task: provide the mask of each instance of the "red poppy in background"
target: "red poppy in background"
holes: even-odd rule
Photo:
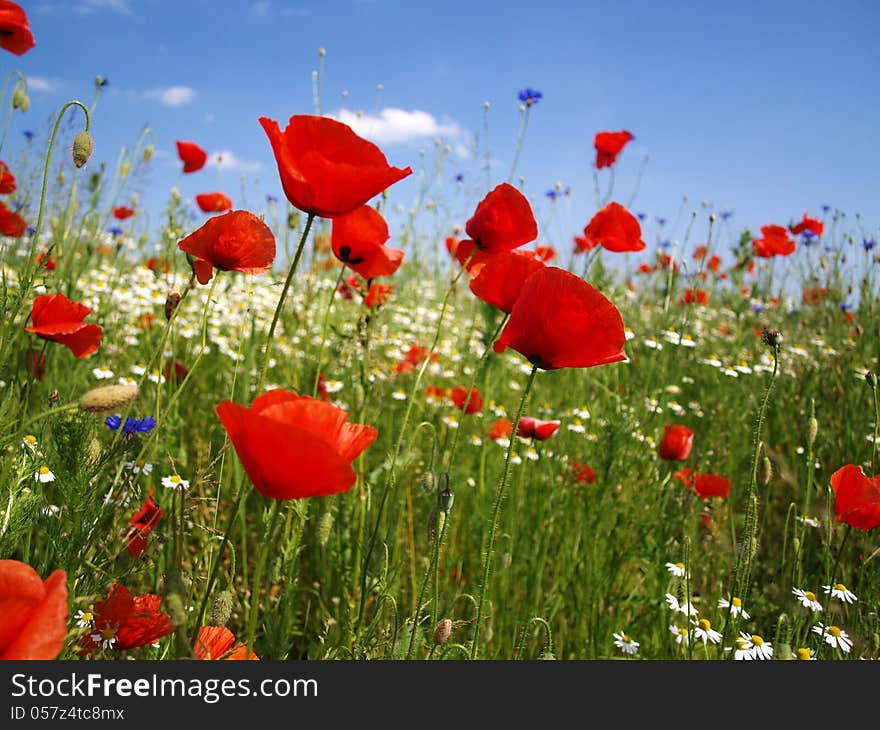
[[[729,498],[731,489],[731,483],[729,479],[720,475],[714,474],[710,474],[696,473],[693,482],[693,489],[701,499],[706,499],[713,497]]]
[[[204,149],[194,142],[190,141],[182,141],[178,140],[176,143],[178,153],[180,160],[184,163],[182,173],[190,173],[195,172],[203,168],[207,161],[207,154]]]
[[[815,306],[821,305],[828,295],[828,289],[825,287],[814,286],[816,287],[803,287],[802,299],[805,304],[809,304]]]
[[[271,230],[259,217],[247,211],[238,210],[214,217],[208,220],[198,229],[179,242],[178,248],[193,255],[197,259],[195,267],[199,283],[205,284],[213,277],[213,266],[224,271],[237,271],[249,274],[265,273],[270,270],[276,251],[276,242]]]
[[[395,273],[404,259],[404,251],[384,245],[389,237],[389,231],[386,221],[380,213],[369,205],[363,205],[351,213],[334,218],[332,223],[331,244],[334,256],[363,277],[368,280],[381,276],[389,276]]]
[[[394,371],[397,373],[409,372],[422,363],[430,357],[431,362],[439,362],[439,353],[435,352],[432,354],[428,348],[421,346],[417,344],[413,344],[406,353],[403,360],[395,366]]]
[[[571,476],[578,482],[592,484],[595,482],[596,476],[595,472],[589,465],[583,465],[576,461],[572,461],[571,466]]]
[[[583,234],[584,238],[602,246],[606,249],[613,252],[636,252],[646,249],[646,244],[641,239],[641,227],[637,218],[619,203],[612,201],[595,214],[584,230]]]
[[[134,597],[122,584],[116,583],[111,588],[106,598],[96,604],[92,611],[94,618],[94,627],[82,639],[82,648],[79,655],[89,654],[99,649],[127,650],[150,644],[173,631],[175,627],[169,616],[159,609],[162,597],[153,593]]]
[[[627,360],[623,347],[626,341],[623,322],[619,311],[607,298],[578,276],[557,267],[545,267],[531,275],[526,281],[513,308],[509,319],[494,347],[496,352],[503,352],[508,346],[522,354],[535,366],[547,370],[568,367],[589,367]]]
[[[557,255],[555,249],[551,246],[539,245],[535,247],[534,253],[542,262],[548,263],[556,258]]]
[[[466,415],[470,415],[481,412],[483,408],[483,398],[480,392],[477,388],[468,389],[463,387],[454,387],[450,393],[450,397],[453,403],[458,409],[463,411]]]
[[[573,240],[575,244],[574,254],[584,253],[594,248],[599,245],[598,241],[586,237],[582,235],[578,236],[575,236]]]
[[[689,467],[685,467],[680,470],[673,473],[673,477],[681,482],[686,488],[693,488],[695,475],[693,469]]]
[[[844,523],[861,530],[869,530],[880,526],[880,474],[870,478],[865,475],[861,467],[853,464],[847,464],[831,474],[831,483],[835,496],[835,520],[839,523]]]
[[[248,652],[246,645],[236,641],[236,637],[228,628],[221,626],[201,626],[194,648],[194,652],[198,660],[258,660],[259,658],[253,651]]]
[[[1,201],[0,203],[0,234],[11,237],[17,238],[23,236],[27,228],[27,223],[23,217],[7,208]]]
[[[513,250],[536,239],[538,234],[537,225],[529,202],[521,192],[508,183],[502,183],[489,192],[478,205],[473,215],[466,223],[466,232],[478,249],[491,253]]]
[[[57,569],[44,581],[31,566],[16,560],[2,559],[0,563],[0,614],[4,618],[0,624],[0,660],[55,660],[63,647],[67,630],[68,608],[68,595],[65,570]]]
[[[259,121],[268,137],[277,162],[283,189],[290,203],[301,211],[328,218],[350,213],[390,186],[412,173],[411,167],[401,168],[389,166],[386,157],[376,145],[358,136],[349,126],[327,117],[306,115],[293,115],[282,133],[276,120],[260,116]]]
[[[0,194],[9,194],[13,192],[17,189],[17,185],[15,177],[10,171],[8,167],[4,162],[0,161]]]
[[[29,26],[29,21],[25,12],[17,3],[6,0],[0,0],[0,47],[16,55],[20,56],[35,46],[35,41]]]
[[[347,423],[347,412],[331,404],[276,388],[258,396],[248,408],[227,400],[217,406],[216,411],[252,483],[265,496],[276,499],[293,499],[334,494],[348,490],[355,484],[356,475],[351,463],[377,438],[378,432],[371,426]]]
[[[163,374],[166,380],[180,383],[186,376],[190,372],[184,364],[176,360],[173,362],[167,362],[164,368]]]
[[[639,264],[637,271],[642,274],[649,274],[653,272],[653,268],[650,264],[644,263]]]
[[[145,262],[145,267],[156,273],[170,273],[171,269],[171,263],[165,259],[157,257],[149,257]]]
[[[228,196],[221,192],[212,192],[195,195],[196,202],[202,212],[207,213],[211,213],[224,212],[232,209],[233,205],[231,200]]]
[[[823,223],[817,219],[811,218],[805,212],[802,221],[789,227],[792,234],[798,235],[806,231],[810,232],[817,236],[823,235],[824,229]]]
[[[128,218],[133,216],[135,213],[134,209],[124,206],[118,206],[113,211],[113,215],[116,219],[120,220],[124,220]]]
[[[512,310],[526,280],[535,272],[545,267],[544,263],[535,257],[534,253],[529,251],[509,251],[490,256],[470,283],[470,289],[481,300],[509,314]]]
[[[153,498],[153,491],[149,490],[146,500],[136,514],[132,517],[126,536],[126,546],[130,555],[135,558],[140,557],[146,551],[150,534],[164,515],[164,511]]]
[[[615,162],[618,155],[627,143],[635,138],[629,131],[623,130],[622,131],[614,132],[603,131],[596,134],[594,140],[594,144],[596,151],[596,168],[599,169],[612,166]]]
[[[688,458],[691,452],[693,444],[694,432],[688,427],[680,424],[672,425],[667,424],[664,428],[664,437],[658,449],[658,454],[662,460],[684,460]]]
[[[707,305],[709,300],[708,293],[701,289],[696,288],[685,290],[681,301],[685,304],[697,304],[701,306]]]
[[[54,271],[57,267],[57,263],[50,255],[47,259],[46,252],[41,252],[36,259],[36,264],[38,265],[42,264],[48,271]]]
[[[71,301],[62,292],[54,295],[41,295],[34,300],[30,317],[31,325],[24,330],[41,338],[62,344],[69,348],[76,358],[83,358],[98,350],[101,342],[102,331],[100,326],[93,324],[86,324],[82,321],[92,310],[84,305]]]
[[[32,348],[28,348],[25,353],[25,367],[30,377],[42,383],[44,377],[46,365],[46,357],[44,353],[39,350]]]
[[[364,299],[365,306],[369,308],[380,307],[387,303],[394,291],[393,285],[387,285],[377,282],[372,282]]]
[[[785,227],[776,225],[769,225],[761,227],[762,237],[752,241],[753,252],[757,256],[763,258],[770,258],[777,255],[786,256],[792,254],[796,247],[795,241],[789,238],[788,232]]]
[[[509,419],[501,417],[495,420],[492,424],[488,433],[489,438],[494,441],[498,441],[502,439],[506,439],[511,436],[513,429],[513,424]]]
[[[529,439],[533,439],[541,441],[549,439],[557,430],[561,423],[559,420],[551,420],[547,421],[536,419],[531,417],[523,416],[520,420],[517,431],[517,435],[523,438]]]

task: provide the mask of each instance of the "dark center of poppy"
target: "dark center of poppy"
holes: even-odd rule
[[[550,365],[544,362],[540,355],[534,354],[526,357],[537,368],[546,370],[551,369]]]
[[[365,260],[363,257],[357,258],[351,258],[351,248],[348,246],[340,246],[340,259],[344,262],[351,265],[356,265],[361,263]]]

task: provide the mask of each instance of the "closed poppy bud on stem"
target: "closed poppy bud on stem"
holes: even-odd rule
[[[19,109],[23,112],[27,112],[30,105],[30,100],[26,91],[20,86],[14,90],[12,98],[12,105],[13,109]]]
[[[209,623],[213,626],[225,626],[231,617],[233,604],[232,594],[228,591],[220,591],[214,598],[211,605]]]
[[[877,376],[872,370],[868,370],[865,374],[865,379],[870,388],[876,389],[877,385]]]
[[[87,130],[82,130],[74,139],[72,150],[72,156],[74,164],[78,168],[82,168],[88,161],[94,152],[95,146],[94,139]]]
[[[447,514],[451,511],[454,501],[454,491],[447,487],[438,494],[438,506],[441,512]]]
[[[144,149],[142,157],[142,161],[145,163],[150,161],[154,153],[155,149],[154,145],[152,143],[147,145]]]
[[[181,299],[181,294],[178,287],[174,286],[167,296],[164,309],[166,320],[170,320]]]
[[[762,486],[766,486],[769,482],[772,476],[772,465],[768,457],[764,456],[761,462],[759,472],[759,481]]]

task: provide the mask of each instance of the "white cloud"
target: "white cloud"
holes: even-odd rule
[[[131,0],[78,0],[74,7],[74,11],[80,14],[89,14],[98,10],[107,9],[122,14],[131,15],[133,11]]]
[[[41,92],[50,92],[57,91],[61,86],[61,82],[57,79],[38,76],[26,76],[28,91]]]
[[[239,159],[231,150],[220,150],[209,154],[207,164],[208,167],[221,168],[224,170],[231,170],[252,173],[259,172],[262,168],[261,163],[257,162]]]
[[[467,135],[457,122],[451,120],[439,121],[430,113],[420,110],[409,111],[396,108],[385,108],[376,115],[355,112],[343,109],[336,113],[335,118],[351,127],[356,133],[379,144],[392,144],[422,141],[429,138],[442,138],[447,141],[461,139]]]
[[[158,101],[165,106],[174,107],[182,106],[192,103],[198,94],[192,87],[177,85],[168,87],[153,89],[144,92],[144,96],[149,99],[153,99]]]

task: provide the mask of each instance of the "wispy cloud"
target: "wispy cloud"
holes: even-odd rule
[[[59,90],[62,85],[61,81],[59,79],[36,76],[26,76],[26,79],[29,91],[38,92],[53,92]]]
[[[80,14],[87,14],[95,12],[99,10],[110,10],[122,14],[129,15],[133,14],[133,7],[132,0],[79,0],[73,4],[74,11]]]
[[[144,98],[155,100],[164,105],[170,107],[176,107],[190,104],[195,100],[197,93],[194,89],[188,86],[180,85],[172,85],[172,86],[147,90],[143,94]]]
[[[396,144],[417,142],[432,138],[440,138],[446,141],[459,140],[467,136],[466,131],[456,122],[449,120],[440,121],[430,113],[420,110],[407,110],[389,107],[382,110],[376,115],[361,113],[343,109],[337,112],[335,118],[351,127],[356,133],[379,144]]]
[[[259,172],[262,168],[261,163],[253,161],[244,160],[239,158],[230,150],[220,150],[209,154],[207,166],[215,168],[221,168],[225,170],[253,173]]]

